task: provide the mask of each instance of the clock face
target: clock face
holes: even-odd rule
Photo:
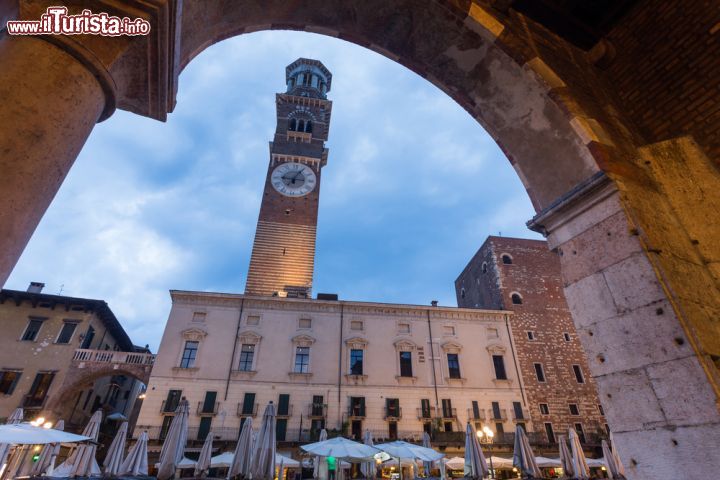
[[[296,197],[303,196],[311,192],[315,187],[317,183],[316,175],[309,166],[298,163],[283,163],[275,168],[271,175],[271,182],[274,188],[280,193],[287,196]]]

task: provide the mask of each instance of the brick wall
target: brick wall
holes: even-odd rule
[[[527,405],[536,431],[544,432],[544,423],[550,422],[556,435],[567,434],[567,428],[580,422],[587,437],[604,430],[605,420],[600,413],[595,383],[590,376],[584,352],[575,332],[575,327],[563,293],[559,260],[556,253],[549,251],[547,243],[542,241],[495,237],[489,237],[456,281],[458,306],[474,308],[499,308],[512,310],[511,324],[516,356],[523,380]],[[545,382],[538,382],[534,363],[541,363],[546,377]],[[572,365],[579,365],[585,380],[584,385],[577,382]],[[520,295],[523,304],[514,304],[511,297],[514,292]],[[571,415],[569,404],[577,404],[580,415]],[[549,414],[541,414],[540,403],[548,404]],[[507,254],[513,263],[505,264],[501,258]],[[533,340],[529,339],[528,332],[532,332]],[[567,333],[569,341],[564,338]]]

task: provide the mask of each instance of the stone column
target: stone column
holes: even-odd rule
[[[97,121],[111,113],[114,106],[112,95],[112,83],[102,67],[94,62],[92,54],[69,44],[53,43],[48,39],[24,36],[12,37],[3,32],[0,37],[0,173],[0,287],[5,282]]]
[[[557,249],[560,256],[565,293],[579,336],[588,356],[591,373],[597,382],[600,398],[629,479],[673,480],[679,478],[715,478],[717,474],[717,456],[713,450],[720,442],[720,415],[715,392],[703,367],[703,361],[691,344],[654,264],[640,241],[637,230],[627,216],[620,195],[613,182],[600,173],[575,190],[551,209],[538,215],[529,223],[530,227],[546,234],[551,249]]]

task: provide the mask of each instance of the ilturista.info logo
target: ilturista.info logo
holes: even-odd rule
[[[67,7],[61,6],[47,7],[46,13],[42,14],[40,20],[7,21],[7,27],[8,35],[66,35],[89,34],[107,36],[132,36],[149,34],[151,27],[149,22],[144,19],[112,16],[106,13],[93,13],[87,9],[76,15],[69,15]]]

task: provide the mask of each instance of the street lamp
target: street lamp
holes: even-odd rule
[[[488,427],[484,426],[481,431],[478,431],[477,434],[480,442],[490,445],[493,443],[493,439],[494,435],[493,431]],[[490,451],[490,455],[489,459],[490,463],[490,478],[493,479],[495,478],[494,474],[494,470],[492,460],[492,452]]]

